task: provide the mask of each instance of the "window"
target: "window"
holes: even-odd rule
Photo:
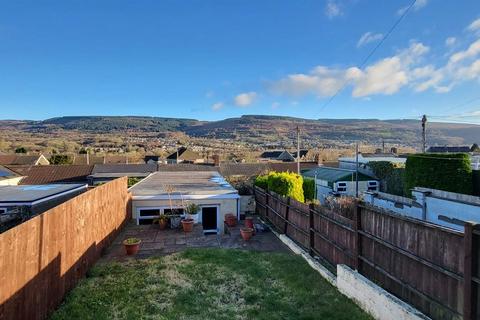
[[[182,208],[173,208],[173,214],[171,209],[169,208],[140,208],[142,209],[138,209],[137,220],[137,224],[141,224],[142,225],[147,224],[151,224],[155,221],[154,220],[158,218],[160,214],[164,214],[168,215],[170,214],[183,215],[184,213],[184,209]]]
[[[368,181],[368,187],[367,185],[368,191],[378,191],[378,185],[379,185],[377,181]]]
[[[337,185],[337,190],[335,191],[340,192],[346,192],[347,190],[347,183],[343,182],[338,182]]]
[[[7,210],[6,208],[0,208],[0,214],[4,214],[8,211]]]

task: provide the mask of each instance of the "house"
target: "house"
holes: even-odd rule
[[[347,169],[324,167],[320,167],[315,169],[309,170],[302,173],[303,177],[314,179],[316,188],[316,197],[323,205],[325,198],[331,195],[339,195],[356,196],[356,171]],[[379,182],[370,176],[360,173],[358,175],[358,192],[360,194],[366,191],[379,191]]]
[[[50,163],[48,159],[43,155],[42,154],[36,155],[25,155],[13,154],[10,154],[6,155],[0,155],[0,165],[4,165],[2,166],[9,165],[49,165]]]
[[[471,152],[471,147],[467,146],[432,146],[427,149],[427,152],[432,153],[467,153]]]
[[[267,161],[276,161],[291,162],[295,161],[295,158],[288,151],[284,150],[277,150],[273,151],[267,151],[263,152],[260,156],[260,160]]]
[[[115,179],[121,177],[126,176],[130,178],[144,178],[148,176],[152,173],[157,171],[157,165],[153,164],[100,164],[94,166],[91,174],[87,177],[89,185],[95,186]]]
[[[13,171],[8,169],[8,168],[1,166],[0,167],[0,186],[13,185],[18,185],[20,181],[23,177],[19,175]]]
[[[387,210],[393,213],[425,221],[453,229],[460,231],[464,231],[464,223],[467,221],[472,221],[480,223],[480,197],[427,188],[415,187],[412,191],[412,197],[408,198],[379,192],[364,192],[364,200],[367,204]]]
[[[19,183],[21,185],[31,185],[67,183],[74,183],[87,184],[88,182],[87,177],[91,174],[94,167],[93,165],[59,165],[37,166],[9,166],[8,168],[22,177]]]
[[[145,163],[150,164],[164,164],[165,162],[160,156],[152,155],[146,155],[143,160],[144,160]]]
[[[358,159],[359,171],[364,174],[372,176],[375,175],[371,169],[368,165],[370,162],[374,162],[385,161],[390,162],[397,166],[404,166],[406,162],[406,157],[401,157],[396,154],[392,153],[385,153],[387,154],[379,153],[358,153]],[[338,167],[343,169],[356,170],[356,160],[355,156],[351,157],[339,157],[338,162]]]
[[[188,149],[185,147],[181,147],[176,151],[171,154],[167,157],[167,163],[169,164],[184,163],[203,163],[204,161],[203,157],[202,157],[197,153]]]
[[[216,171],[180,171],[178,172],[157,172],[130,188],[132,196],[132,216],[138,224],[150,223],[161,214],[170,214],[173,208],[183,215],[183,208],[187,202],[192,202],[200,206],[197,222],[201,224],[205,233],[224,233],[224,218],[226,213],[231,213],[239,217],[239,196],[237,191]]]
[[[45,185],[34,185],[0,186],[0,233],[28,219],[60,204],[87,190],[87,184],[49,184]]]

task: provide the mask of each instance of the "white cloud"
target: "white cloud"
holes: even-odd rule
[[[448,37],[445,41],[445,45],[448,47],[452,47],[456,42],[456,38],[454,37]]]
[[[417,0],[414,5],[413,4],[412,10],[417,11],[421,9],[427,5],[428,1],[429,0]],[[404,14],[405,12],[409,7],[410,6],[407,6],[400,8],[397,12],[397,14],[400,16]]]
[[[383,34],[379,33],[365,32],[360,38],[357,43],[357,48],[367,44],[373,42],[380,40],[383,38]]]
[[[224,103],[222,102],[216,102],[218,103],[214,103],[211,107],[211,108],[213,111],[217,111],[221,110],[224,106]]]
[[[463,51],[460,51],[454,54],[450,57],[450,63],[457,63],[461,61],[462,60],[477,56],[480,52],[480,39],[470,45],[468,49]]]
[[[342,10],[341,12],[340,5],[334,0],[328,0],[325,9],[325,14],[331,19],[338,16],[342,15]]]
[[[427,71],[417,69],[415,73],[412,67],[418,64],[423,56],[429,51],[429,48],[420,43],[412,43],[409,48],[399,52],[396,55],[382,59],[362,70],[357,67],[342,68],[331,68],[324,66],[318,66],[313,69],[307,74],[298,73],[289,75],[271,84],[270,88],[273,93],[284,95],[299,96],[311,94],[321,97],[328,97],[333,95],[344,86],[350,85],[353,87],[352,94],[353,97],[363,97],[375,94],[382,94],[389,95],[395,93],[410,82],[411,79],[418,78],[421,74]]]
[[[243,107],[251,105],[256,99],[257,97],[257,93],[255,92],[248,92],[246,93],[242,93],[238,95],[234,98],[234,101],[237,106],[239,106]]]
[[[475,32],[480,30],[480,18],[479,18],[475,20],[467,27],[468,32],[469,31]]]

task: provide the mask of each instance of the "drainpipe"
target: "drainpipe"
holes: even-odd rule
[[[238,198],[236,199],[237,203],[237,221],[241,220],[240,219],[240,198]]]

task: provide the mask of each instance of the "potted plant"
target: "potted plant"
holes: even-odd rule
[[[159,219],[158,217],[159,228],[162,230],[166,229],[168,222],[168,216],[164,214],[160,214]]]
[[[167,217],[170,221],[170,228],[172,229],[176,229],[179,227],[181,220],[180,214],[179,213],[179,209],[174,208],[172,199],[171,195],[176,192],[176,190],[174,186],[170,185],[164,185],[163,187],[166,192],[167,192],[169,200],[170,211],[167,215]],[[182,204],[183,202],[183,197],[182,199]]]
[[[194,220],[193,218],[198,212],[200,208],[197,204],[191,202],[190,201],[185,208],[186,215],[184,219],[182,221],[182,225],[184,232],[191,232],[193,229]]]
[[[141,245],[141,240],[137,238],[128,238],[123,241],[123,242],[126,252],[127,255],[134,255],[139,251],[140,243]]]
[[[244,240],[247,241],[251,239],[253,235],[253,230],[252,228],[242,227],[240,230],[241,235]]]

